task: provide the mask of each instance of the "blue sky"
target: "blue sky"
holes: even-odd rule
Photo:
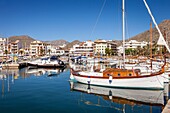
[[[74,40],[79,40],[81,41],[101,39],[112,40],[122,40],[122,35],[121,5],[121,0],[104,0],[0,0],[0,36],[3,37],[16,36],[23,35],[27,35],[37,40],[44,40],[42,41],[51,40],[57,40],[62,39],[66,40],[70,42]],[[136,35],[149,29],[150,20],[151,20],[149,15],[144,5],[143,0],[126,0],[126,39]],[[146,0],[158,24],[166,19],[170,19],[170,0]],[[97,20],[97,18],[104,2],[105,4],[99,19]],[[96,27],[95,25],[96,21],[97,21]],[[95,29],[93,31],[94,25]]]

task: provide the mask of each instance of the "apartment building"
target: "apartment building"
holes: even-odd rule
[[[131,49],[129,48],[134,49],[135,49],[139,47],[144,48],[142,47],[147,46],[148,43],[144,41],[140,42],[139,42],[135,40],[130,40],[129,42],[125,42],[125,49]],[[118,53],[123,53],[123,46],[122,45],[117,48],[118,49]]]
[[[19,54],[19,51],[22,47],[22,45],[20,41],[18,40],[14,41],[16,42],[10,42],[6,45],[8,45],[7,49],[8,47],[8,52],[12,54]]]
[[[83,42],[79,44],[74,45],[73,48],[70,49],[69,54],[71,55],[78,56],[82,55],[83,56],[93,56],[93,46],[94,42],[90,40]]]
[[[105,53],[106,49],[107,48],[108,48],[112,50],[112,51],[116,53],[117,51],[117,46],[115,42],[111,40],[107,40],[97,39],[99,40],[95,40],[94,43],[94,54],[97,55],[102,55],[100,56],[106,55],[106,51]]]
[[[147,46],[148,43],[144,41],[140,42],[139,42],[135,40],[130,40],[129,42],[125,42],[125,48],[130,48],[134,49],[138,47],[144,48],[142,47]]]
[[[36,41],[31,42],[30,46],[30,50],[31,56],[41,56],[47,53],[47,44],[43,42],[39,41],[36,40]]]
[[[5,38],[0,38],[0,56],[3,56],[4,54],[4,52],[6,48],[7,39]]]

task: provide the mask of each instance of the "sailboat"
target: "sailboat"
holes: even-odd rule
[[[75,70],[72,68],[71,69],[70,79],[74,81],[75,81],[86,84],[101,86],[109,87],[126,88],[145,89],[164,89],[164,80],[161,76],[164,72],[164,68],[166,64],[166,58],[164,54],[163,59],[164,57],[164,63],[161,67],[157,72],[148,73],[145,75],[141,74],[139,69],[135,69],[111,68],[107,68],[104,70],[96,72],[95,70],[91,71],[87,71]],[[124,15],[125,9],[125,0],[122,0],[122,19],[123,25],[122,29],[123,33],[122,32],[123,40],[123,49],[124,47],[125,33]],[[164,40],[162,35],[161,32],[158,33],[160,33],[160,37],[158,41],[162,43],[166,43]],[[125,59],[125,50],[124,48],[123,50],[123,59]],[[160,30],[159,29],[157,26],[156,29],[157,27],[159,32]],[[126,63],[124,62],[123,62],[124,64]],[[146,2],[145,0],[143,1]],[[155,24],[155,21],[154,22]],[[169,52],[169,49],[168,50]]]

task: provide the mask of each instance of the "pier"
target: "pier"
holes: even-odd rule
[[[163,113],[170,113],[170,99],[169,99],[165,107],[162,112]]]
[[[27,62],[25,60],[24,62],[14,63],[10,63],[2,64],[2,69],[19,69],[27,66]]]
[[[11,64],[2,64],[2,69],[18,69],[19,68],[19,64],[17,63],[13,63]]]

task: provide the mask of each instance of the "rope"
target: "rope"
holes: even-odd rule
[[[104,7],[106,2],[106,0],[104,0],[103,4],[100,11],[95,23],[95,25],[93,27],[90,37],[91,38],[93,34],[95,29],[100,17]]]
[[[158,77],[159,76],[156,76],[158,81],[160,84],[160,85],[164,86],[160,81]]]

